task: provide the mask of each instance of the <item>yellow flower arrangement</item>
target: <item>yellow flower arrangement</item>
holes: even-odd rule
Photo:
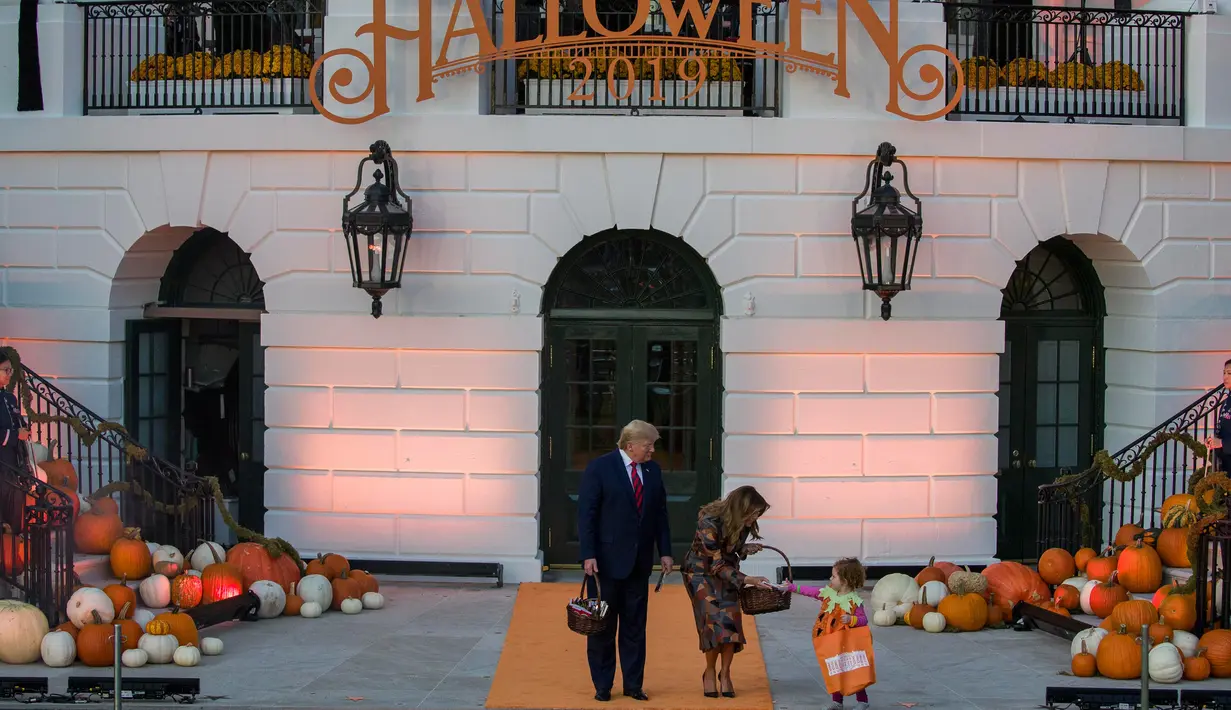
[[[221,73],[223,78],[251,78],[260,76],[263,68],[263,58],[261,54],[250,50],[237,50],[223,56]]]
[[[964,76],[964,82],[965,88],[978,90],[995,88],[999,85],[1000,69],[995,61],[985,56],[964,59],[960,63]],[[957,83],[957,76],[955,71],[950,77],[952,83]]]
[[[163,80],[174,77],[175,72],[175,61],[170,57],[164,54],[156,54],[142,60],[130,75],[130,81],[144,81]]]
[[[312,61],[307,54],[288,45],[280,45],[266,52],[262,58],[261,75],[267,77],[306,78],[311,74]]]
[[[174,60],[174,76],[179,79],[200,80],[206,80],[215,78],[220,74],[222,67],[222,62],[211,54],[204,52],[194,52],[184,56],[178,57]]]
[[[1079,62],[1066,62],[1057,66],[1049,77],[1049,84],[1054,88],[1061,88],[1073,90],[1097,88],[1097,76],[1093,67]]]
[[[1096,82],[1099,88],[1121,91],[1144,91],[1144,84],[1139,75],[1134,69],[1117,60],[1104,63],[1095,69]]]
[[[1050,73],[1045,64],[1036,60],[1023,57],[1019,57],[1008,63],[1001,72],[1001,77],[1007,85],[1017,87],[1047,86]]]

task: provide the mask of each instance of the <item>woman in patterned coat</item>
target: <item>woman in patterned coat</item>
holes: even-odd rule
[[[693,606],[701,650],[705,655],[707,665],[702,677],[703,692],[706,697],[718,697],[720,684],[723,697],[735,697],[731,674],[733,655],[741,650],[745,642],[739,598],[739,590],[745,586],[770,586],[764,577],[746,575],[739,570],[740,561],[762,549],[762,545],[746,542],[749,537],[760,539],[757,521],[770,506],[753,486],[742,486],[730,492],[727,496],[702,507],[692,545],[680,568]],[[722,672],[717,674],[716,665],[719,658],[723,661]]]

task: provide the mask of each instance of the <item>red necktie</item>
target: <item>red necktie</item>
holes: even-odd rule
[[[631,479],[634,495],[635,502],[639,513],[643,513],[643,488],[640,476],[638,471],[636,462],[631,462],[631,470],[632,474]]]

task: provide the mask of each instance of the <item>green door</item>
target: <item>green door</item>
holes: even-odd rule
[[[634,418],[648,421],[660,430],[654,460],[661,466],[668,495],[674,557],[681,559],[692,539],[699,506],[716,498],[720,491],[718,467],[713,455],[717,440],[715,327],[711,325],[613,322],[572,322],[553,324],[549,330],[543,388],[545,453],[542,540],[547,565],[568,566],[580,563],[577,533],[577,493],[582,474],[590,460],[614,450],[622,426]]]
[[[137,442],[155,455],[177,465],[181,463],[180,443],[181,439],[182,381],[182,321],[178,319],[155,319],[151,320],[131,320],[126,323],[126,354],[124,426]]]
[[[265,512],[264,497],[264,478],[266,469],[263,463],[265,426],[264,417],[265,386],[264,371],[264,349],[260,341],[260,324],[251,322],[240,322],[239,327],[238,388],[237,437],[238,460],[237,467],[237,486],[239,493],[238,524],[256,532],[262,532]]]

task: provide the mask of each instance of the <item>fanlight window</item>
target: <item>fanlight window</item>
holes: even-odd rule
[[[664,240],[656,240],[639,231],[619,231],[612,237],[595,236],[596,243],[577,257],[564,274],[557,288],[553,308],[575,309],[713,309],[706,286],[693,266],[679,248]]]
[[[226,235],[213,229],[207,228],[194,233],[173,255],[161,283],[160,300],[165,306],[188,307],[221,306],[264,309],[263,284],[251,262],[251,257]]]

